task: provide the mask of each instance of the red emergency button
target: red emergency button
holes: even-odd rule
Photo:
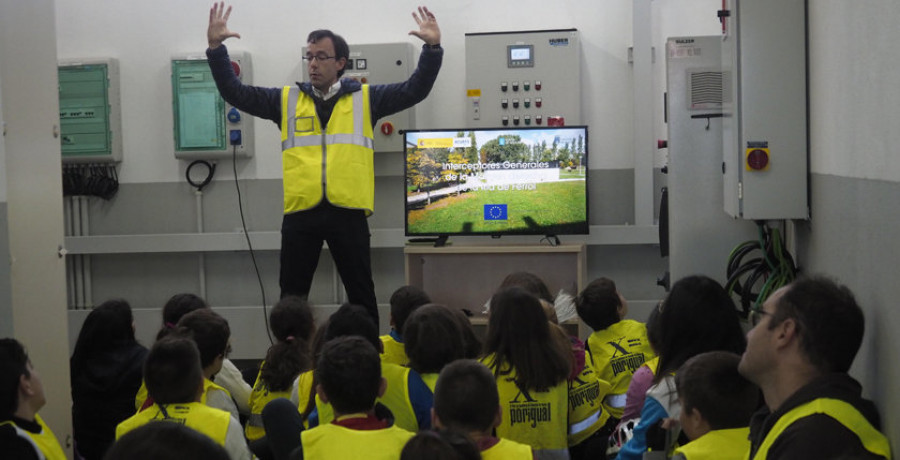
[[[394,128],[391,122],[385,122],[381,124],[381,126],[380,130],[382,134],[387,135],[391,135],[393,132]]]
[[[757,171],[767,170],[769,163],[769,154],[768,149],[757,148],[753,149],[748,149],[747,154],[747,169]]]
[[[241,67],[239,63],[235,61],[231,61],[231,65],[234,71],[235,75],[239,77],[241,74]]]

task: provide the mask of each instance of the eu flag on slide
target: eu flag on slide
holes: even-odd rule
[[[508,217],[507,208],[507,204],[484,204],[484,221],[496,220],[500,220],[505,221]]]

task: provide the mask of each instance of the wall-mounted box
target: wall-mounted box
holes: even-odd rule
[[[58,65],[60,120],[60,131],[62,162],[66,164],[77,163],[99,163],[118,162],[122,160],[121,112],[118,65],[117,60],[111,58],[63,60]]]

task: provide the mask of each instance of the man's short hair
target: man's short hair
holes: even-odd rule
[[[154,460],[158,459],[177,460],[192,460],[196,459],[213,460],[230,460],[229,454],[224,447],[218,444],[209,437],[193,429],[181,424],[168,421],[152,421],[125,434],[111,446],[103,460]]]
[[[734,353],[723,351],[712,351],[697,355],[685,362],[675,374],[676,387],[684,411],[698,410],[711,429],[716,430],[746,427],[759,404],[759,388],[739,374],[738,367],[741,357]]]
[[[332,32],[332,31],[325,29],[311,31],[307,39],[307,43],[316,43],[320,40],[327,38],[331,39],[335,50],[335,60],[345,59],[349,59],[349,46],[343,37]],[[344,74],[344,69],[340,69],[337,74],[338,78]]]
[[[193,311],[182,317],[177,324],[177,328],[182,332],[188,331],[195,342],[200,353],[201,367],[206,368],[219,356],[226,354],[230,333],[229,323],[224,318],[210,309],[206,308]]]
[[[853,294],[847,287],[825,277],[817,276],[797,280],[789,285],[775,306],[775,310],[769,323],[770,330],[790,317],[796,321],[802,350],[812,364],[822,372],[847,372],[851,365],[861,345],[864,333],[864,315]]]
[[[149,396],[157,403],[162,404],[185,403],[195,401],[203,381],[203,375],[200,360],[200,354],[194,341],[187,337],[174,334],[157,341],[151,348],[144,364],[144,379]]]
[[[370,342],[358,336],[345,336],[331,340],[324,345],[315,370],[315,377],[336,412],[343,414],[366,412],[373,409],[381,383],[381,363],[379,354]]]
[[[607,278],[601,277],[589,283],[576,299],[576,311],[579,317],[590,327],[596,331],[603,330],[620,321],[618,309],[621,305],[621,301],[615,283]]]
[[[436,383],[434,394],[434,410],[442,425],[452,429],[467,432],[489,432],[493,427],[498,408],[500,407],[499,396],[494,376],[488,367],[476,360],[458,360],[444,367]]]
[[[10,338],[4,338],[0,340],[0,417],[4,418],[8,418],[14,414],[18,408],[18,402],[20,379],[22,375],[30,377],[27,364],[29,359],[24,347],[16,339]]]
[[[390,299],[391,314],[394,324],[395,330],[402,335],[403,328],[407,319],[412,312],[419,307],[431,302],[430,297],[419,287],[410,285],[406,285],[399,288],[393,293]]]

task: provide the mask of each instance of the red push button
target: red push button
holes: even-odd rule
[[[768,169],[769,163],[769,154],[768,149],[757,148],[753,149],[748,149],[747,154],[747,170],[758,171],[762,171]]]
[[[390,135],[393,133],[394,129],[393,124],[390,122],[385,122],[381,124],[380,132],[385,135]]]
[[[241,73],[241,67],[239,63],[235,61],[231,61],[231,65],[233,69],[236,76],[240,77]]]

